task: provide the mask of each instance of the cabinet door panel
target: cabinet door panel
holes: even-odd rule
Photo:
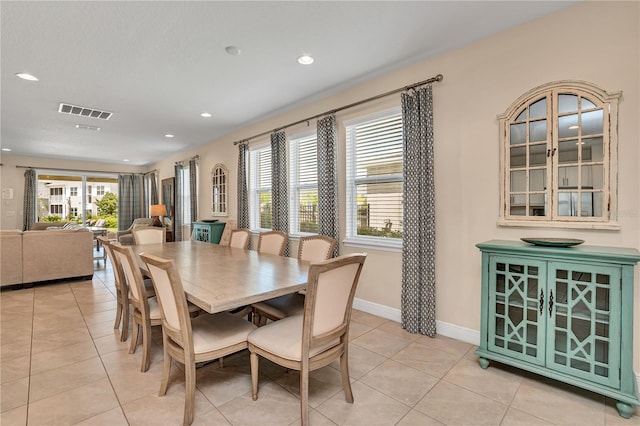
[[[500,256],[492,256],[489,267],[490,285],[488,333],[489,337],[488,346],[489,350],[543,366],[545,353],[543,349],[545,320],[541,306],[545,297],[544,280],[546,276],[546,266],[544,262],[514,257]]]
[[[547,367],[617,388],[620,382],[619,374],[620,296],[620,269],[603,265],[549,262],[548,299]]]

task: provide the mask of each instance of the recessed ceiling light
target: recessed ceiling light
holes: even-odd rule
[[[225,47],[225,49],[226,53],[232,56],[236,56],[240,55],[241,51],[237,46],[230,45],[230,46]]]
[[[313,63],[314,61],[313,57],[312,57],[308,55],[303,55],[297,58],[298,63],[302,64],[303,65],[308,65]]]
[[[0,150],[7,152],[13,151],[9,148],[3,148]]]
[[[128,162],[131,160],[127,159],[123,159],[124,162]]]
[[[27,73],[16,73],[16,76],[22,79],[29,81],[39,81],[39,79],[35,76],[31,74]]]
[[[172,138],[175,136],[172,134],[165,134],[164,137],[168,138]]]
[[[212,114],[211,114],[207,112],[202,112],[200,115],[201,117],[208,118],[212,117]]]

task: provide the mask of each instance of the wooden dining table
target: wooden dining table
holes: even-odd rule
[[[135,245],[131,246],[136,254],[146,253],[173,260],[179,272],[187,299],[191,302],[209,313],[223,312],[254,303],[305,289],[310,263],[293,258],[259,253],[253,250],[246,250],[197,241],[181,241],[156,244]],[[147,267],[138,255],[141,270],[145,271]]]

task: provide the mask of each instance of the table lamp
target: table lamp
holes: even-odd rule
[[[163,226],[161,221],[159,217],[162,216],[166,216],[167,214],[166,208],[165,205],[161,204],[154,204],[156,205],[151,205],[150,212],[150,216],[154,218],[153,226],[161,227]]]

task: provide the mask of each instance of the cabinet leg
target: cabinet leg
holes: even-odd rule
[[[489,366],[490,362],[488,359],[481,357],[478,360],[479,363],[482,369],[487,369]]]
[[[616,407],[618,410],[620,416],[626,419],[629,419],[633,415],[635,410],[633,405],[629,404],[619,401],[616,402]]]

